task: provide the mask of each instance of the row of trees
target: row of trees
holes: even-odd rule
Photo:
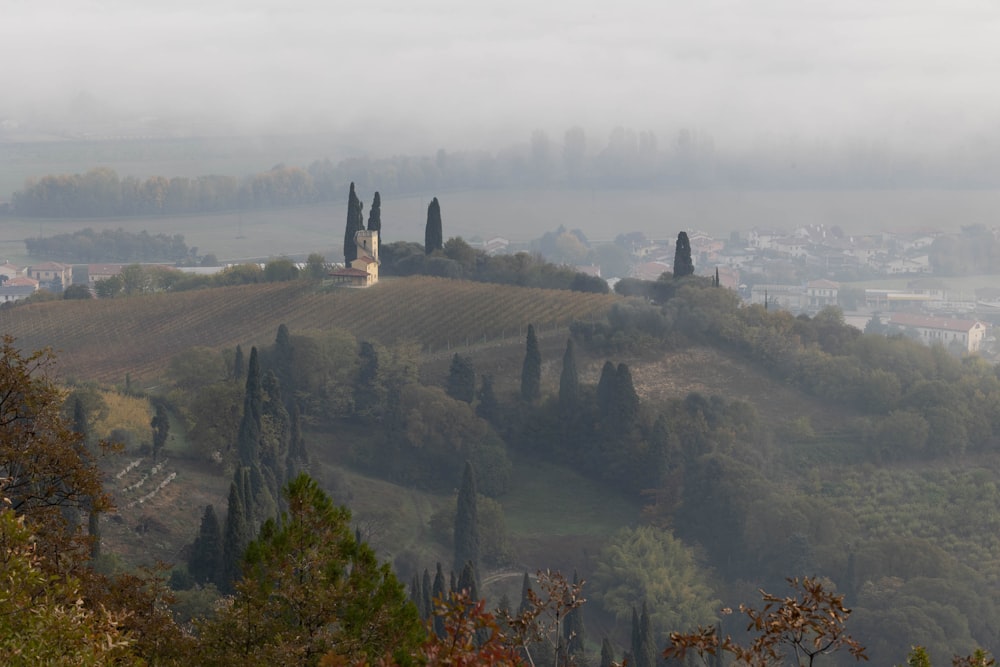
[[[25,239],[25,243],[29,255],[67,263],[185,262],[194,259],[197,254],[197,248],[190,248],[185,244],[183,235],[150,234],[145,230],[138,233],[128,232],[121,229],[111,230],[107,229],[96,232],[90,227],[79,231],[51,236]]]

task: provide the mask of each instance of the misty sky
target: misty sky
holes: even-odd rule
[[[542,128],[558,141],[566,128],[577,124],[603,138],[617,124],[666,136],[683,126],[709,133],[721,145],[750,145],[768,140],[813,142],[882,141],[894,147],[916,144],[931,148],[971,145],[1000,133],[1000,2],[965,0],[845,0],[818,2],[799,0],[606,0],[470,2],[466,0],[360,0],[354,3],[313,0],[4,0],[0,20],[0,118],[50,115],[86,93],[97,107],[136,114],[222,117],[235,131],[354,128],[408,138],[408,149],[494,147]]]

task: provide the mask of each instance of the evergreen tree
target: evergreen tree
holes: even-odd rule
[[[631,611],[631,638],[628,664],[638,666],[642,636],[639,615],[633,604]]]
[[[563,632],[564,642],[568,656],[576,658],[582,658],[585,648],[585,633],[582,612],[582,608],[579,606],[568,611],[565,617],[563,627]],[[577,587],[580,582],[577,574],[574,570],[573,579],[573,586]]]
[[[409,592],[409,597],[411,601],[416,607],[421,616],[422,619],[426,618],[423,614],[422,602],[423,596],[421,581],[418,573],[414,573],[413,578],[412,576]]]
[[[694,267],[691,255],[691,248],[688,236],[686,232],[682,231],[678,235],[676,243],[673,273],[674,278],[680,278],[694,274]]]
[[[578,374],[576,364],[573,339],[568,338],[563,358],[563,365],[560,378],[559,397],[560,412],[566,417],[574,415],[578,409],[580,391]]]
[[[611,667],[615,664],[614,659],[614,653],[613,648],[608,638],[604,637],[602,640],[600,667]]]
[[[355,190],[355,184],[351,181],[349,192],[347,220],[345,229],[344,242],[344,249],[345,265],[349,266],[351,262],[357,259],[357,247],[355,241],[356,232],[363,230],[364,225],[361,200],[357,197]]]
[[[447,599],[446,585],[441,564],[439,561],[436,566],[436,572],[433,584],[433,598],[432,605]],[[433,622],[434,631],[439,637],[443,637],[445,633],[444,618],[436,614],[433,614],[434,621]]]
[[[457,586],[457,590],[462,591],[468,591],[470,599],[475,600],[479,599],[478,589],[476,581],[477,575],[476,569],[471,561],[467,561],[464,565],[461,571]]]
[[[288,403],[292,402],[295,393],[294,380],[294,349],[291,342],[289,330],[283,322],[278,328],[275,341],[273,360],[274,372],[278,379]]]
[[[237,345],[235,352],[234,361],[232,372],[232,379],[236,381],[242,380],[244,378],[246,371],[246,364],[243,351],[240,345]]]
[[[153,460],[157,460],[161,451],[165,445],[169,434],[169,417],[165,406],[162,401],[157,401],[155,414],[151,420],[150,424],[153,434],[152,448]]]
[[[471,562],[477,571],[480,558],[480,540],[478,526],[477,496],[475,474],[472,464],[466,461],[462,482],[457,499],[457,507],[454,528],[454,569],[460,572],[466,562]]]
[[[484,374],[481,378],[481,385],[478,394],[479,403],[476,407],[476,414],[481,418],[495,424],[499,416],[499,404],[494,393],[492,376],[488,374]]]
[[[714,281],[714,286],[716,287],[720,287],[720,278],[719,271],[718,267],[716,267]]]
[[[259,460],[259,452],[261,433],[261,422],[263,406],[263,392],[257,348],[252,346],[249,360],[246,383],[243,414],[238,433],[237,448],[240,466],[250,466],[256,464]]]
[[[228,509],[224,533],[223,550],[223,570],[220,588],[226,591],[232,591],[232,584],[240,578],[243,555],[252,537],[250,528],[246,517],[244,500],[240,495],[236,483],[231,483],[228,501]]]
[[[203,585],[209,583],[221,584],[223,566],[224,548],[221,528],[213,506],[209,504],[205,509],[201,522],[198,535],[194,541],[188,561],[188,570],[197,583]]]
[[[370,209],[367,230],[376,232],[376,238],[380,248],[381,245],[381,214],[380,209],[381,201],[379,191],[374,193],[373,201]]]
[[[456,353],[454,353],[449,370],[449,376],[447,381],[446,392],[452,398],[472,404],[475,396],[475,372],[471,360]]]
[[[434,251],[443,249],[443,237],[442,222],[439,202],[435,196],[429,205],[427,212],[427,219],[425,229],[425,254],[432,254]]]
[[[522,582],[522,587],[519,605],[517,613],[519,617],[526,611],[531,608],[532,605],[529,593],[531,589],[529,574],[525,571]]]
[[[433,599],[433,584],[428,570],[425,568],[423,573],[421,590],[422,594],[420,607],[423,620],[430,619],[434,612]]]
[[[640,617],[639,640],[638,651],[635,653],[636,667],[656,667],[657,655],[655,639],[652,634],[650,617],[648,613],[647,606],[644,600]]]
[[[262,426],[259,455],[260,465],[269,482],[269,489],[273,498],[281,498],[281,489],[284,485],[291,434],[291,420],[282,398],[282,385],[274,373],[270,370],[263,376],[262,385],[264,402],[262,408]]]
[[[530,403],[540,399],[541,357],[533,325],[529,323],[527,332],[526,351],[523,363],[521,377],[521,397],[523,401]]]

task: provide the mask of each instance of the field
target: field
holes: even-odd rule
[[[108,300],[56,301],[0,310],[0,330],[15,337],[24,350],[50,346],[57,352],[62,377],[121,383],[127,371],[135,382],[151,381],[164,370],[172,356],[194,345],[215,348],[270,344],[281,322],[294,332],[312,329],[343,328],[358,336],[389,344],[414,340],[428,353],[447,352],[451,347],[489,341],[520,341],[529,322],[541,330],[564,327],[574,319],[584,320],[602,316],[617,297],[556,290],[531,289],[425,277],[387,279],[372,288],[321,290],[302,282],[251,285]]]

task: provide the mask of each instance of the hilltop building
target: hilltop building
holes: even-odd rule
[[[940,343],[947,347],[958,344],[966,353],[978,352],[985,337],[986,326],[983,322],[976,320],[955,319],[903,313],[894,313],[889,320],[888,325],[891,330],[907,332],[926,344]]]
[[[357,247],[357,258],[351,262],[350,266],[335,270],[329,274],[335,283],[356,287],[368,287],[377,283],[379,278],[378,239],[378,231],[360,230],[355,233],[355,243]]]

